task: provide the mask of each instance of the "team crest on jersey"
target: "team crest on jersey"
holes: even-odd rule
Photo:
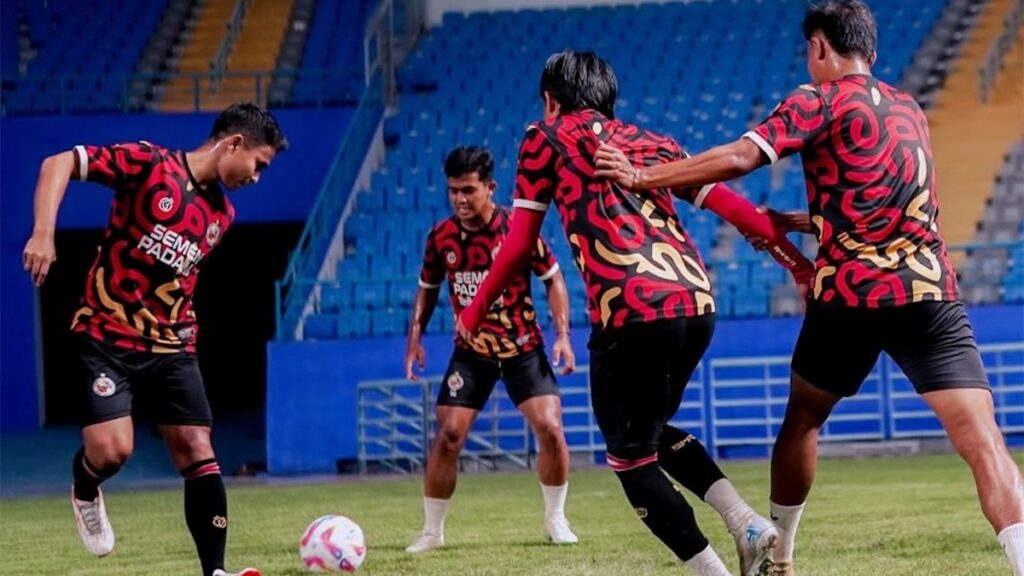
[[[210,223],[206,231],[206,238],[208,245],[213,246],[218,242],[221,234],[221,228],[219,222],[215,221]]]
[[[116,391],[116,383],[104,373],[100,373],[98,377],[94,381],[92,385],[93,392],[98,396],[103,397],[111,397]]]
[[[193,326],[188,326],[178,330],[176,333],[177,336],[180,341],[187,341],[192,339],[195,333],[195,330]]]
[[[447,262],[452,265],[456,263],[457,257],[454,251],[448,251],[445,257]]]
[[[457,397],[458,393],[464,386],[464,379],[456,370],[447,380],[447,386],[449,389],[450,396],[453,398]]]
[[[174,200],[172,196],[165,196],[159,200],[158,205],[159,210],[165,213],[169,213],[173,210],[174,206]]]

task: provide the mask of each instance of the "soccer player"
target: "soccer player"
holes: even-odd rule
[[[740,176],[791,154],[801,153],[807,183],[810,223],[820,242],[813,292],[793,356],[790,398],[772,457],[771,513],[782,533],[773,574],[792,575],[794,535],[815,475],[818,431],[839,399],[854,395],[883,350],[895,360],[943,424],[953,444],[973,472],[983,512],[993,527],[1017,576],[1024,576],[1024,484],[996,423],[992,396],[968,317],[958,297],[956,277],[938,228],[935,171],[926,116],[911,96],[872,77],[870,69],[876,58],[877,27],[869,8],[863,2],[830,0],[808,8],[803,26],[807,44],[807,64],[812,81],[791,93],[764,122],[735,142],[677,162],[636,170],[625,155],[607,146],[597,153],[598,172],[634,189],[655,189],[667,186],[695,186]],[[807,230],[807,219],[789,218],[790,225]]]
[[[715,323],[715,306],[711,284],[698,252],[680,224],[673,205],[673,194],[723,216],[745,233],[769,239],[771,252],[805,284],[814,268],[753,205],[722,184],[697,189],[664,187],[641,194],[595,175],[594,154],[603,140],[626,150],[636,165],[666,163],[684,154],[672,139],[614,119],[617,82],[611,67],[594,53],[568,51],[550,56],[540,77],[540,95],[544,104],[544,120],[530,127],[520,148],[511,230],[474,302],[460,314],[457,327],[467,340],[478,332],[488,305],[526,263],[547,209],[554,202],[586,284],[592,328],[590,344],[592,407],[607,446],[607,460],[638,516],[669,549],[701,576],[721,576],[729,573],[698,527],[692,510],[662,470],[717,509],[736,540],[744,576],[765,563],[776,538],[776,529],[745,503],[696,437],[666,424],[678,410],[686,385],[709,344]]]
[[[568,489],[569,456],[562,425],[561,403],[553,369],[547,358],[532,299],[529,273],[525,270],[511,281],[506,290],[490,299],[479,339],[467,340],[456,336],[455,347],[437,397],[437,432],[428,457],[424,481],[424,525],[420,535],[406,550],[412,554],[444,546],[444,522],[456,483],[458,457],[478,412],[484,407],[499,377],[504,381],[508,393],[535,433],[539,446],[537,470],[545,505],[545,530],[552,543],[569,545],[578,541],[563,513]],[[494,160],[486,148],[460,147],[450,151],[444,166],[453,216],[435,225],[428,236],[405,359],[407,377],[417,381],[414,365],[423,370],[426,356],[420,339],[435,309],[442,281],[447,278],[451,303],[456,312],[468,305],[491,268],[493,258],[508,235],[509,212],[492,201],[497,184],[493,178]],[[530,258],[530,268],[545,284],[556,333],[552,356],[556,366],[564,359],[563,375],[575,369],[575,358],[569,337],[568,298],[564,278],[547,244],[537,237]]]
[[[233,104],[219,115],[206,142],[190,152],[171,150],[146,142],[100,146],[79,146],[44,159],[35,193],[34,230],[23,251],[24,267],[38,287],[43,283],[55,259],[54,232],[58,209],[70,179],[96,182],[115,190],[110,216],[71,326],[81,368],[82,446],[74,456],[71,501],[79,534],[88,552],[101,557],[113,551],[115,536],[107,515],[100,484],[115,475],[133,452],[132,401],[136,394],[163,438],[184,481],[185,519],[196,546],[203,576],[231,576],[223,570],[228,517],[225,489],[210,439],[211,415],[195,352],[197,320],[191,304],[198,273],[209,253],[221,240],[234,219],[234,209],[221,186],[232,190],[255,183],[287,141],[273,116],[252,103]],[[258,576],[259,571],[248,567],[239,576]]]

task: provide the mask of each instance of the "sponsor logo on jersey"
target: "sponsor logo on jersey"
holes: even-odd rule
[[[187,239],[177,232],[161,224],[156,224],[151,232],[140,238],[137,248],[161,262],[175,269],[178,274],[184,276],[190,274],[196,264],[200,262],[204,255],[197,242],[192,241]],[[210,231],[208,227],[207,238],[209,243]],[[219,224],[216,234],[219,238]]]

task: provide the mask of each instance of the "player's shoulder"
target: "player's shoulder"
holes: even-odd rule
[[[429,233],[429,237],[436,239],[455,234],[459,228],[455,216],[450,216],[439,221],[434,224]]]

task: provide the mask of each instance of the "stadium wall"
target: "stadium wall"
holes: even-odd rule
[[[440,24],[445,12],[483,12],[499,10],[540,9],[553,9],[575,7],[608,6],[616,5],[657,4],[665,3],[665,0],[427,0],[427,18],[428,26],[434,26]],[[712,0],[678,0],[685,3],[714,1]]]
[[[268,346],[266,447],[268,468],[273,474],[286,474],[336,471],[339,460],[355,460],[357,453],[356,435],[357,409],[356,384],[362,380],[403,378],[404,337],[357,340],[289,342],[271,342]],[[800,326],[800,317],[744,320],[723,320],[718,322],[714,339],[705,359],[791,354]],[[1024,305],[1000,305],[970,308],[969,312],[979,343],[1024,342]],[[424,343],[427,354],[427,374],[442,374],[452,349],[452,336],[446,334],[425,336]],[[587,330],[578,328],[572,333],[578,364],[590,364],[586,346]],[[551,333],[546,335],[547,343],[553,341]]]
[[[21,251],[31,232],[34,188],[41,160],[48,155],[81,143],[103,144],[144,139],[172,148],[190,149],[201,143],[211,128],[215,114],[189,114],[185,115],[111,115],[43,117],[10,117],[0,119],[0,293],[3,299],[0,314],[0,431],[32,430],[42,425],[39,330],[36,293],[21,266]],[[291,143],[291,149],[280,156],[258,186],[233,195],[240,223],[301,222],[305,219],[352,115],[351,108],[309,110],[284,110],[275,112]],[[59,214],[59,229],[90,229],[104,226],[111,202],[111,193],[94,184],[76,184],[69,189]]]

